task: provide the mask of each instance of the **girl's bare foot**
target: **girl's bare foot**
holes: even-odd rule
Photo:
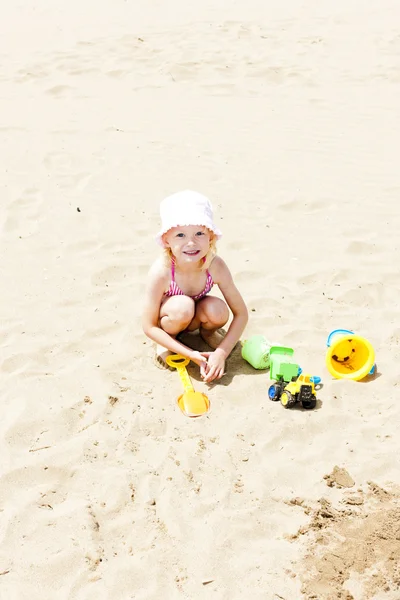
[[[203,340],[214,350],[219,347],[222,341],[225,336],[225,332],[221,329],[213,330],[208,330],[200,327],[200,335]]]
[[[155,363],[158,368],[171,370],[171,367],[169,367],[166,361],[167,355],[168,357],[171,353],[169,350],[158,344],[156,346],[155,359]]]

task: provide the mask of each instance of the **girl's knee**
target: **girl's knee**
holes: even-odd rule
[[[174,316],[176,321],[180,319],[186,322],[190,322],[193,318],[195,313],[195,303],[193,299],[187,296],[178,296],[179,300],[176,302],[176,306],[173,311]]]
[[[171,298],[167,306],[165,306],[165,312],[167,313],[163,316],[168,318],[168,329],[172,328],[177,330],[176,333],[187,327],[193,319],[195,312],[195,303],[190,297],[181,295],[183,296],[175,296]]]
[[[208,297],[204,303],[203,307],[205,316],[207,321],[220,325],[224,325],[229,319],[229,310],[225,302],[218,298],[212,297]]]

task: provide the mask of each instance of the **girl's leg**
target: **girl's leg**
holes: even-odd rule
[[[207,296],[197,302],[195,308],[195,315],[188,328],[189,331],[200,330],[200,335],[209,346],[214,349],[218,347],[223,337],[217,330],[225,325],[229,318],[229,309],[224,301],[213,296]]]
[[[163,302],[161,306],[159,324],[161,328],[173,337],[176,337],[181,331],[185,330],[192,321],[195,313],[195,303],[189,296],[178,295],[177,296],[167,297]],[[156,354],[156,361],[163,367],[167,367],[165,359],[172,352],[160,345],[157,345]]]
[[[175,336],[182,331],[187,328],[194,318],[195,312],[195,303],[193,299],[187,296],[181,295],[169,297],[163,301],[160,310],[160,327],[170,335]]]

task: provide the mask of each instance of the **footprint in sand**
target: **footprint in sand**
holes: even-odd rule
[[[91,279],[93,286],[114,286],[123,283],[128,277],[128,272],[130,275],[128,280],[132,282],[131,273],[131,267],[127,265],[126,267],[117,265],[115,266],[110,266],[100,270],[93,275]]]
[[[43,163],[49,174],[56,181],[58,189],[65,192],[83,193],[87,187],[94,173],[86,171],[82,171],[82,159],[78,156],[73,156],[65,152],[50,152],[44,158]]]
[[[71,95],[71,94],[74,90],[75,89],[70,86],[66,85],[58,85],[47,89],[45,93],[55,98],[64,98]]]
[[[376,252],[376,245],[368,242],[360,241],[353,241],[348,244],[346,251],[349,254],[361,255],[364,256]]]
[[[41,207],[43,203],[43,199],[40,191],[35,188],[27,188],[16,198],[10,202],[6,209],[6,218],[3,227],[4,233],[12,233],[16,232],[21,238],[32,236],[38,229],[42,218],[41,211]]]

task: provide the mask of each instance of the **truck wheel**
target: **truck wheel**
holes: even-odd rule
[[[302,401],[302,404],[303,408],[308,410],[313,409],[316,407],[317,399],[314,397],[310,398],[312,399]]]
[[[269,387],[268,391],[268,395],[269,399],[273,401],[277,401],[280,399],[282,392],[282,386],[279,384],[273,384]]]
[[[290,408],[294,406],[296,403],[296,399],[289,391],[285,390],[282,393],[280,400],[282,405],[286,408]]]

